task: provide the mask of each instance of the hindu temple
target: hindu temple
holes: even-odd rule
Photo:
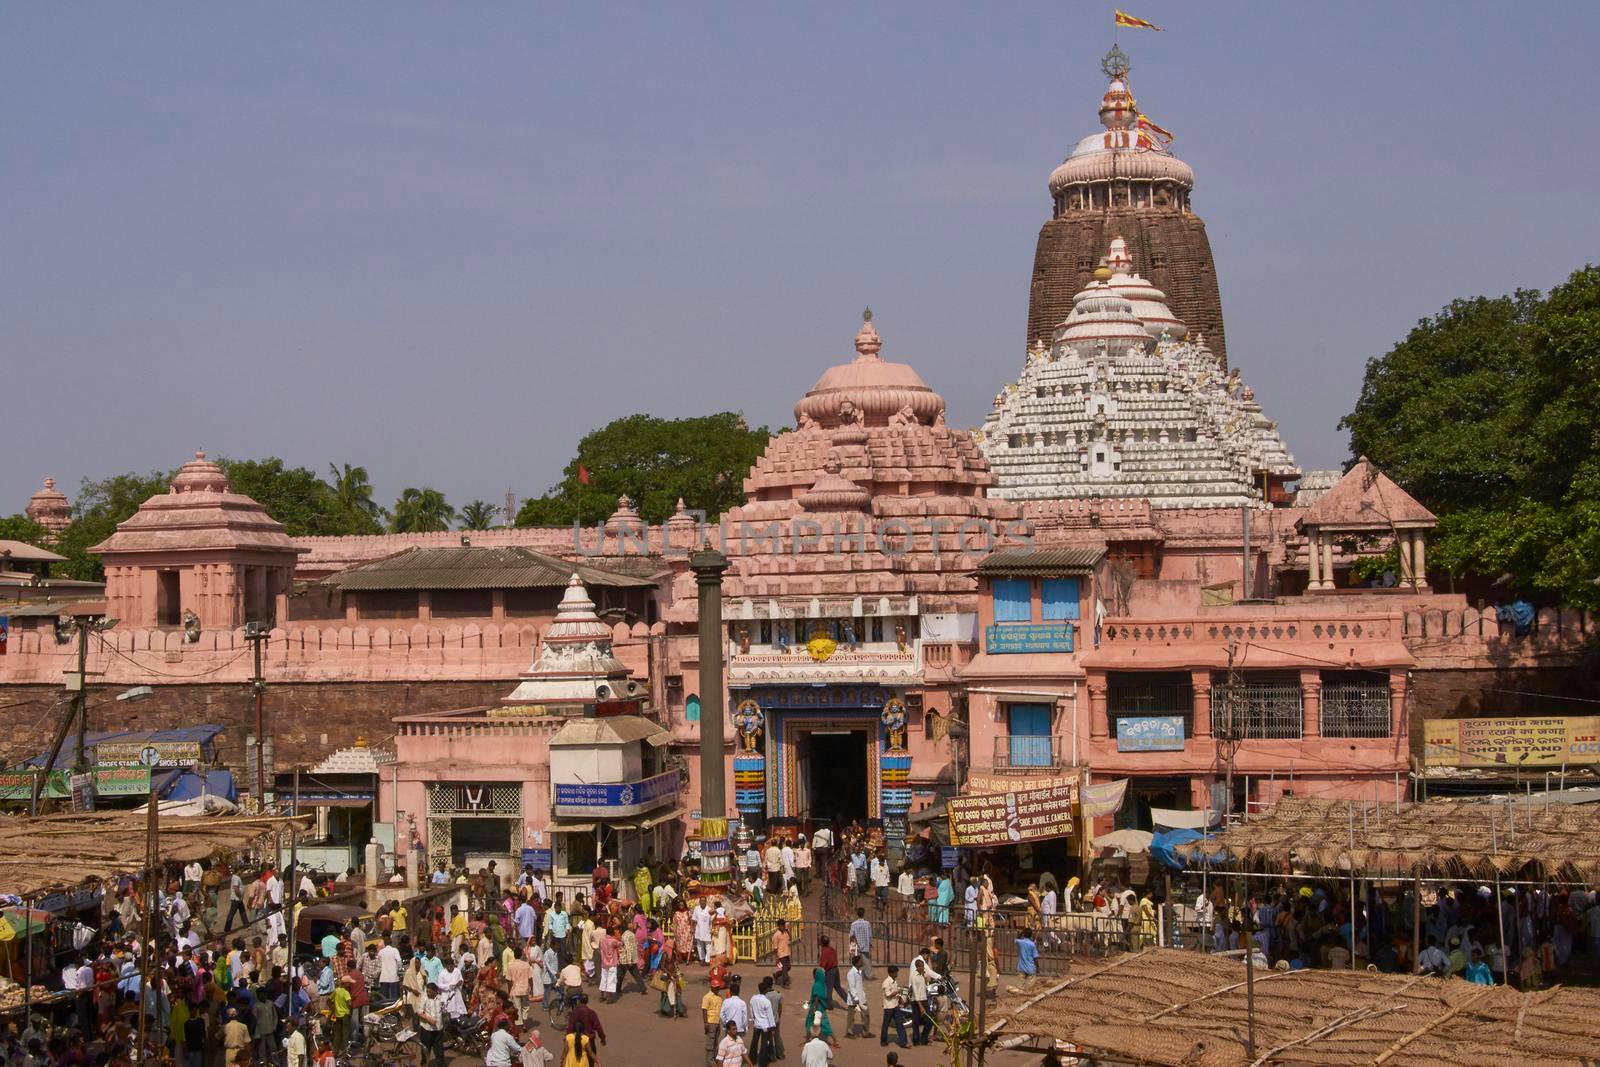
[[[1053,213],[1040,230],[1033,264],[1027,331],[1027,343],[1051,343],[1055,330],[1071,310],[1074,296],[1086,286],[1111,240],[1120,235],[1153,284],[1167,294],[1177,317],[1207,339],[1212,356],[1226,369],[1227,357],[1219,284],[1205,224],[1192,208],[1194,170],[1169,149],[1170,134],[1142,114],[1129,86],[1129,58],[1115,46],[1101,64],[1109,84],[1098,109],[1102,130],[1084,136],[1048,178]]]
[[[1070,310],[1052,332],[1049,346],[1037,339],[1029,350],[1021,376],[1001,390],[979,436],[997,483],[990,494],[1015,501],[1102,498],[1148,499],[1157,508],[1234,507],[1288,499],[1285,487],[1300,473],[1278,432],[1236,370],[1226,372],[1206,341],[1171,310],[1167,293],[1137,271],[1128,241],[1118,233],[1089,282],[1072,299]]]

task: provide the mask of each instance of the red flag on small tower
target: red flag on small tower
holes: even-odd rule
[[[577,476],[580,484],[587,485],[591,484],[591,475],[587,468],[580,462],[577,468]]]

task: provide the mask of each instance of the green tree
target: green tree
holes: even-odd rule
[[[78,580],[103,581],[104,573],[99,558],[88,550],[113,534],[118,524],[130,517],[144,501],[155,494],[167,491],[175,471],[141,474],[130,472],[98,480],[84,479],[73,505],[73,520],[63,532],[55,550],[68,559],[54,568],[61,576]]]
[[[348,464],[336,465],[330,463],[329,467],[332,478],[331,487],[341,507],[348,515],[356,533],[380,533],[385,513],[381,506],[376,503],[373,496],[374,491],[366,467]]]
[[[1351,453],[1368,456],[1440,517],[1430,548],[1431,565],[1456,575],[1509,576],[1520,590],[1571,604],[1600,605],[1600,468],[1600,268],[1583,267],[1546,296],[1525,290],[1508,297],[1456,300],[1433,319],[1425,319],[1386,355],[1369,361],[1357,406],[1340,424],[1351,432]]]
[[[516,517],[517,526],[591,524],[602,521],[614,511],[619,496],[628,495],[647,522],[662,522],[672,514],[680,497],[688,507],[714,517],[744,502],[743,479],[772,436],[767,428],[750,429],[738,413],[724,412],[706,416],[667,420],[641,413],[618,419],[582,437],[561,481],[542,496],[526,501]]]
[[[461,528],[468,530],[486,530],[495,525],[500,510],[497,506],[481,500],[474,500],[460,510]]]
[[[331,486],[310,469],[302,467],[288,467],[277,456],[261,460],[217,460],[229,479],[233,492],[250,497],[258,503],[275,519],[284,524],[286,532],[290,537],[333,535],[363,532],[358,526],[358,517],[346,509]]]
[[[390,529],[394,532],[427,532],[448,530],[456,517],[456,510],[448,504],[443,494],[431,488],[406,488],[401,494],[391,512]]]
[[[20,513],[0,518],[0,540],[15,540],[39,547],[48,547],[48,531],[25,515]]]

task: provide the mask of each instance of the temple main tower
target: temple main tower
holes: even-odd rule
[[[1123,237],[1133,260],[1153,285],[1166,293],[1173,314],[1188,325],[1191,337],[1201,336],[1224,370],[1228,367],[1218,280],[1205,225],[1191,208],[1194,171],[1167,148],[1165,133],[1141,117],[1129,88],[1127,55],[1114,46],[1101,63],[1109,84],[1098,111],[1104,131],[1084,137],[1049,178],[1054,213],[1040,230],[1032,273],[1027,342],[1051,345],[1055,330],[1071,313],[1074,296],[1088,284],[1113,238]]]

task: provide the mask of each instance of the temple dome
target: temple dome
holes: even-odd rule
[[[1112,78],[1100,104],[1099,117],[1106,131],[1081,138],[1063,163],[1052,171],[1048,183],[1052,197],[1059,197],[1069,186],[1117,180],[1168,181],[1188,189],[1194,186],[1194,171],[1143,128],[1137,106],[1126,82],[1125,70]]]
[[[872,497],[870,492],[841,474],[842,466],[837,455],[830,455],[824,466],[824,472],[807,492],[798,497],[802,507],[808,512],[843,511],[863,512],[871,509]]]
[[[174,477],[168,489],[173,493],[196,492],[211,492],[226,493],[231,492],[231,486],[222,468],[215,462],[207,459],[204,451],[196,451],[194,459],[184,464]]]
[[[943,398],[931,389],[910,365],[883,361],[879,355],[882,343],[874,327],[869,309],[854,342],[858,355],[853,361],[829,368],[794,408],[797,421],[804,429],[808,420],[822,427],[831,428],[857,421],[867,425],[887,425],[890,417],[909,407],[919,423],[928,425],[944,413]]]
[[[1108,284],[1111,290],[1126,299],[1153,339],[1160,340],[1164,334],[1171,340],[1181,340],[1187,335],[1187,326],[1173,314],[1168,305],[1166,294],[1135,271],[1126,240],[1119,235],[1113,239],[1103,264],[1113,272]]]
[[[43,487],[31,496],[25,510],[26,517],[33,521],[53,535],[60,533],[71,521],[70,504],[65,495],[55,488],[55,479],[47,477],[43,482]]]
[[[1112,288],[1110,277],[1097,280],[1078,294],[1073,301],[1073,310],[1056,331],[1055,343],[1072,348],[1080,357],[1087,359],[1093,356],[1103,341],[1110,356],[1117,357],[1149,347],[1150,334],[1129,300]],[[1109,275],[1110,271],[1103,268],[1100,273]]]

